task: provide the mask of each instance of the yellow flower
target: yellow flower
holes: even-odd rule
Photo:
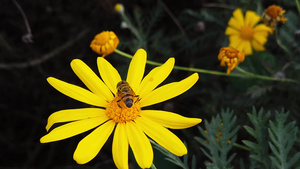
[[[220,65],[223,66],[228,66],[227,73],[228,74],[237,66],[238,62],[243,62],[245,58],[245,57],[244,53],[238,50],[234,49],[230,47],[225,47],[221,48],[217,59],[221,61]],[[220,124],[223,125],[223,124],[224,123]]]
[[[264,45],[267,41],[268,36],[271,32],[272,34],[272,29],[268,27],[264,24],[260,24],[256,25],[260,20],[260,16],[259,16],[253,11],[247,11],[244,18],[241,8],[237,8],[233,13],[233,17],[231,17],[228,23],[228,26],[225,32],[226,35],[229,35],[229,42],[230,42],[229,46],[239,50],[240,51],[241,51],[246,55],[251,55],[252,53],[252,49],[253,47],[255,51],[263,51],[265,50]]]
[[[262,20],[265,24],[273,29],[275,29],[277,22],[280,22],[284,24],[287,20],[284,16],[285,10],[284,10],[279,6],[275,5],[271,5],[266,9],[265,10],[262,15]]]
[[[95,36],[90,45],[90,46],[92,49],[92,50],[101,55],[102,53],[102,57],[104,57],[114,52],[114,51],[117,47],[119,43],[119,40],[115,33],[111,31],[103,31]]]
[[[184,129],[195,125],[203,121],[198,118],[188,118],[171,112],[159,110],[143,110],[142,108],[173,98],[183,93],[193,86],[199,78],[196,72],[182,81],[170,83],[157,88],[167,77],[170,73],[174,66],[175,58],[170,58],[162,65],[153,69],[143,78],[146,62],[146,53],[143,49],[139,49],[133,57],[128,70],[126,82],[122,81],[118,71],[107,61],[103,57],[98,57],[97,64],[102,81],[82,60],[76,59],[71,62],[71,66],[73,70],[89,90],[83,88],[60,80],[52,77],[47,78],[49,84],[62,93],[74,99],[91,105],[96,107],[63,110],[53,113],[48,119],[46,128],[47,132],[56,123],[69,122],[54,129],[40,139],[41,143],[53,142],[71,137],[92,129],[94,129],[90,134],[80,141],[73,155],[74,160],[79,164],[83,164],[88,162],[96,156],[114,130],[112,148],[112,153],[115,164],[118,168],[128,169],[128,151],[130,146],[138,164],[142,168],[149,168],[153,160],[153,152],[152,147],[148,138],[149,137],[166,149],[176,155],[181,156],[187,153],[187,149],[181,140],[166,128],[175,129]],[[128,104],[128,98],[131,98],[132,104]],[[120,88],[117,89],[117,83]]]

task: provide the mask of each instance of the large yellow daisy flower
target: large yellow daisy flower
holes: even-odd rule
[[[260,20],[261,19],[259,15],[258,15],[253,11],[247,11],[244,18],[241,8],[237,8],[233,13],[233,17],[231,17],[228,23],[228,26],[225,32],[226,35],[229,35],[229,42],[230,42],[229,46],[243,52],[246,55],[251,55],[252,53],[252,48],[256,51],[263,51],[265,50],[264,45],[267,41],[268,36],[272,31],[273,30],[264,24],[260,24],[256,25]]]
[[[187,153],[187,149],[181,140],[166,128],[175,129],[181,129],[193,126],[201,122],[200,118],[189,118],[170,112],[158,110],[142,110],[141,108],[165,101],[183,93],[193,86],[199,78],[196,72],[182,81],[170,83],[157,88],[167,77],[170,73],[174,66],[175,58],[170,58],[161,66],[155,68],[151,71],[143,78],[146,62],[146,53],[143,49],[139,49],[133,57],[129,67],[126,82],[122,81],[118,71],[107,61],[103,57],[98,57],[97,63],[102,80],[83,62],[79,59],[75,59],[70,63],[73,70],[89,90],[83,88],[60,80],[52,77],[47,78],[49,84],[62,93],[74,99],[91,105],[96,107],[63,110],[55,112],[48,118],[47,131],[56,123],[69,122],[54,129],[40,139],[41,143],[53,142],[71,137],[92,129],[94,129],[90,134],[80,141],[74,153],[73,157],[76,162],[80,164],[86,163],[93,159],[98,153],[110,135],[114,132],[112,147],[112,153],[115,164],[118,168],[128,169],[128,150],[130,145],[137,162],[141,168],[150,168],[153,161],[153,152],[152,147],[148,138],[149,137],[166,149],[176,155],[181,156]],[[117,89],[117,84],[123,86]],[[132,102],[128,104],[128,97]]]

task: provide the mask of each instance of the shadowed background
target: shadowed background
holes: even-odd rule
[[[221,47],[228,45],[228,40],[224,34],[228,20],[238,3],[233,0],[226,7],[214,6],[218,1],[208,3],[204,0],[179,1],[170,1],[131,0],[123,3],[126,12],[140,29],[150,32],[143,42],[137,41],[129,30],[121,28],[121,17],[114,10],[114,6],[118,1],[110,0],[73,1],[69,0],[20,1],[9,0],[2,0],[0,4],[0,146],[0,169],[25,168],[40,169],[47,168],[66,169],[115,168],[111,153],[111,137],[106,143],[96,158],[86,165],[79,165],[71,158],[78,143],[88,132],[68,139],[52,143],[42,144],[38,141],[46,132],[45,128],[49,115],[55,111],[72,108],[82,108],[88,106],[58,92],[47,83],[46,78],[50,76],[84,87],[82,83],[71,70],[70,65],[71,60],[78,58],[82,60],[98,74],[96,62],[98,55],[91,50],[89,46],[94,36],[104,30],[114,31],[120,39],[119,49],[131,54],[141,47],[147,51],[148,59],[163,63],[170,57],[175,57],[176,65],[227,72],[224,67],[220,67],[217,58],[218,52]],[[246,118],[245,113],[251,111],[252,106],[261,107],[272,111],[283,107],[291,112],[291,118],[299,119],[300,88],[295,84],[263,81],[252,79],[240,79],[214,75],[200,74],[200,79],[192,89],[180,96],[165,102],[152,106],[152,109],[168,110],[189,117],[208,119],[219,112],[223,108],[229,108],[234,110],[239,119],[238,124],[249,123]],[[207,160],[192,137],[201,135],[195,127],[173,132],[188,144],[189,154],[196,156],[200,168],[205,166],[200,162]],[[253,57],[244,65],[249,65],[250,69],[259,62],[256,58],[265,57],[267,63],[256,67],[256,73],[269,74],[265,71],[261,71],[261,67],[273,69],[271,74],[279,73],[286,59],[280,58],[271,63],[269,53],[264,53]],[[107,56],[107,60],[113,64],[125,80],[130,60],[115,53]],[[181,80],[191,74],[190,72],[174,70],[164,83]],[[153,156],[157,166],[164,168],[177,168],[172,165],[163,166],[165,162],[157,151]],[[270,42],[266,45],[270,47],[270,53],[283,53]],[[294,68],[285,72],[295,79],[300,79]],[[191,11],[199,12],[199,17],[189,15]],[[267,6],[277,1],[264,1],[263,5]],[[155,66],[146,65],[146,73]],[[255,9],[255,4],[248,4],[249,9]],[[27,19],[26,21],[18,6],[22,8]],[[131,158],[132,168],[138,168],[133,164],[135,159]],[[285,9],[296,9],[287,5]],[[242,5],[246,6],[247,2],[241,1]],[[243,134],[241,134],[239,139],[243,139]],[[238,152],[243,157],[243,152]],[[299,61],[299,57],[293,61]]]

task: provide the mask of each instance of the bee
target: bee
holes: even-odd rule
[[[118,101],[117,99],[117,103],[120,108],[131,108],[135,102],[139,101],[139,96],[135,94],[131,87],[129,86],[128,82],[121,80],[117,85],[117,95],[119,99]]]

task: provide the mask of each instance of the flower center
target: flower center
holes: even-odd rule
[[[250,27],[245,26],[241,28],[240,33],[240,37],[245,40],[251,40],[253,36],[254,32],[252,28]]]
[[[101,45],[105,45],[110,39],[110,35],[108,31],[103,31],[105,32],[102,32],[95,37],[96,43],[96,44]]]
[[[266,11],[266,12],[270,17],[274,18],[274,19],[278,17],[278,15],[281,11],[281,7],[275,5],[271,5],[273,6],[268,7]]]
[[[239,51],[235,49],[229,48],[228,48],[225,53],[225,55],[229,58],[233,58],[237,57],[237,54]]]
[[[138,102],[135,103],[129,108],[125,106],[120,106],[120,104],[119,103],[123,101],[117,96],[109,103],[106,109],[106,115],[115,122],[118,123],[122,123],[134,120],[135,119],[138,117],[141,111],[140,107]]]

